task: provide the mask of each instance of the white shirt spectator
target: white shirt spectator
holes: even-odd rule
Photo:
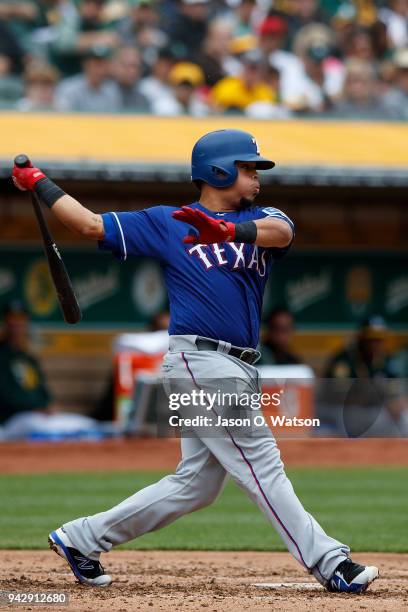
[[[167,85],[155,77],[153,76],[149,76],[142,79],[139,84],[139,92],[144,95],[152,106],[154,106],[155,102],[162,97],[167,97],[172,95],[172,91],[171,87]]]
[[[382,8],[379,12],[379,18],[386,26],[387,30],[387,34],[391,42],[394,47],[403,47],[408,45],[408,21],[407,16],[403,16],[395,12],[389,8]]]
[[[280,93],[283,104],[292,107],[297,107],[299,100],[303,97],[304,85],[304,71],[302,63],[295,55],[289,52],[281,50],[277,50],[272,52],[269,56],[269,61],[270,65],[279,70],[280,76]]]
[[[323,92],[332,98],[339,96],[343,88],[345,70],[343,64],[334,58],[327,58],[324,62],[324,77],[323,90],[307,75],[302,62],[298,57],[291,53],[279,50],[269,54],[269,63],[280,71],[280,94],[283,103],[291,108],[301,108],[306,107],[318,111],[323,103]]]
[[[190,115],[196,117],[203,117],[209,114],[208,108],[198,97],[193,94],[187,109],[179,102],[173,94],[159,97],[152,103],[152,112],[157,115],[164,116],[171,116]]]

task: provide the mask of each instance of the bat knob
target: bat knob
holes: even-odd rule
[[[15,156],[14,162],[15,166],[20,167],[18,168],[30,167],[31,163],[30,160],[27,155],[23,154],[22,154]]]

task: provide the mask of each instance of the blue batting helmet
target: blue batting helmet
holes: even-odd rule
[[[276,163],[261,156],[256,140],[251,134],[240,130],[230,129],[224,129],[208,133],[199,139],[192,150],[192,181],[200,180],[214,187],[221,188],[231,186],[236,180],[238,173],[236,162],[240,161],[255,162],[258,169],[265,170],[273,168]]]

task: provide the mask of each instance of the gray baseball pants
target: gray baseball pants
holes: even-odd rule
[[[285,473],[276,442],[269,428],[265,427],[261,435],[251,435],[231,427],[220,428],[214,435],[209,428],[194,427],[183,432],[181,439],[182,460],[177,467],[176,472],[137,492],[111,509],[66,523],[64,527],[74,546],[87,556],[97,560],[101,552],[109,552],[111,548],[168,525],[180,517],[211,504],[221,492],[229,474],[258,506],[279,534],[290,553],[324,586],[339,563],[347,557],[350,550],[348,546],[328,536],[314,518],[304,509]],[[256,368],[225,353],[231,345],[221,342],[218,351],[198,351],[195,345],[195,336],[182,336],[170,336],[170,348],[164,359],[162,371],[167,392],[191,392],[192,387],[212,392],[222,383],[227,390],[230,381],[248,393],[260,392]],[[213,416],[223,411],[223,406],[214,406]],[[209,411],[202,406],[196,409],[208,415]]]

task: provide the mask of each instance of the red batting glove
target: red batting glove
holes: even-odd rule
[[[183,238],[183,242],[187,244],[207,244],[228,242],[234,240],[235,236],[235,224],[227,221],[215,219],[198,209],[194,209],[184,205],[181,209],[172,213],[172,217],[177,220],[187,223],[193,226],[198,230],[198,234],[191,233]]]
[[[14,183],[17,188],[23,191],[27,190],[31,191],[35,190],[36,183],[47,176],[39,169],[31,166],[21,168],[14,165],[12,175],[12,179]]]

